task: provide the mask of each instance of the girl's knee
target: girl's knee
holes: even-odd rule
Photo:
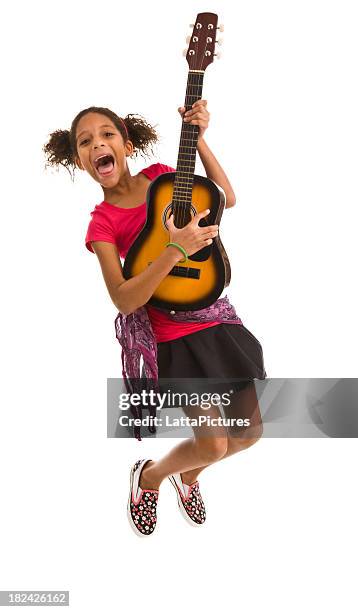
[[[256,423],[256,424],[250,427],[250,430],[247,437],[248,446],[250,446],[254,444],[260,440],[263,434],[263,424],[261,420],[260,423]]]
[[[261,439],[261,435],[256,435],[255,437],[244,439],[241,441],[244,449],[248,448],[252,446],[256,443]]]
[[[263,427],[262,423],[256,426],[250,431],[250,435],[247,435],[247,437],[243,437],[239,436],[238,437],[230,436],[229,443],[229,448],[228,446],[229,453],[234,453],[239,451],[244,450],[250,447],[256,443],[261,439],[263,432]]]
[[[222,458],[226,454],[228,447],[228,441],[227,437],[209,437],[207,438],[198,438],[196,441],[197,448],[201,459],[205,463],[211,463],[216,461]]]

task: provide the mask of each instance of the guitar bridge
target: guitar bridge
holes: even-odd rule
[[[196,279],[200,279],[200,269],[189,267],[183,266],[179,266],[175,265],[169,273],[169,275],[171,275],[179,277]],[[149,262],[148,265],[149,265],[153,262]]]

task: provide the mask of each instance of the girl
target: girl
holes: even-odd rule
[[[168,223],[170,243],[146,270],[128,280],[123,278],[121,262],[146,221],[146,192],[151,181],[161,173],[176,170],[158,162],[132,176],[126,160],[138,154],[146,155],[158,138],[155,129],[142,118],[132,114],[123,119],[107,108],[91,107],[81,111],[73,120],[70,130],[56,130],[44,147],[48,164],[55,166],[63,165],[70,173],[76,168],[86,172],[102,187],[104,199],[92,212],[85,241],[87,249],[97,255],[109,294],[118,311],[116,322],[117,336],[122,345],[123,371],[134,373],[138,351],[147,349],[146,371],[162,378],[177,379],[183,377],[208,378],[219,377],[227,389],[234,390],[229,407],[225,407],[225,416],[247,418],[250,425],[243,434],[241,427],[208,426],[194,427],[194,437],[184,440],[160,460],[141,459],[131,468],[128,516],[131,526],[137,535],[147,537],[154,532],[160,483],[168,476],[176,491],[179,508],[185,519],[193,526],[204,525],[206,513],[197,478],[204,468],[253,444],[263,433],[254,380],[266,378],[261,345],[249,330],[244,326],[226,296],[208,308],[188,313],[176,313],[160,310],[147,304],[156,288],[183,256],[183,251],[189,256],[213,242],[218,233],[218,225],[200,227],[198,223],[208,212],[198,214],[183,228],[176,228],[171,217]],[[203,138],[209,122],[206,100],[199,100],[186,113],[184,106],[178,109],[183,121],[198,126],[198,151],[208,177],[224,190],[226,197],[226,209],[235,205],[235,196],[229,180]],[[204,413],[210,417],[221,416],[217,407],[213,405]],[[199,415],[200,410],[189,406],[183,412],[191,417]],[[136,345],[131,349],[127,338],[136,338]],[[137,324],[135,337],[130,335],[133,322]],[[240,376],[241,383],[229,383]],[[150,354],[156,358],[150,367]],[[213,386],[203,384],[207,391]]]

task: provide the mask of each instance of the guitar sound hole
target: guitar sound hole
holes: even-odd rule
[[[185,227],[197,213],[195,208],[191,203],[190,210],[181,210],[178,206],[176,212],[175,219],[175,223],[176,227]],[[164,227],[169,231],[167,223],[168,218],[173,214],[173,204],[170,202],[163,212],[162,219]]]
[[[183,227],[188,224],[197,213],[197,211],[191,203],[190,210],[181,211],[177,209],[176,223],[174,224],[178,227]],[[208,245],[195,253],[189,256],[188,260],[197,261],[204,261],[209,258],[211,253],[212,245]],[[172,203],[170,203],[163,212],[163,224],[165,228],[169,231],[167,223],[168,218],[172,215],[173,209]],[[209,224],[206,218],[202,218],[199,222],[199,226],[202,227],[209,225]]]

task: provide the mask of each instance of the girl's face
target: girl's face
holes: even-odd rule
[[[133,153],[133,145],[131,141],[124,142],[121,134],[110,119],[105,115],[97,113],[88,113],[82,117],[78,123],[76,131],[76,138],[77,150],[76,163],[79,168],[88,172],[94,180],[100,183],[103,187],[108,188],[115,187],[118,183],[121,176],[126,173],[127,169],[126,157]]]

